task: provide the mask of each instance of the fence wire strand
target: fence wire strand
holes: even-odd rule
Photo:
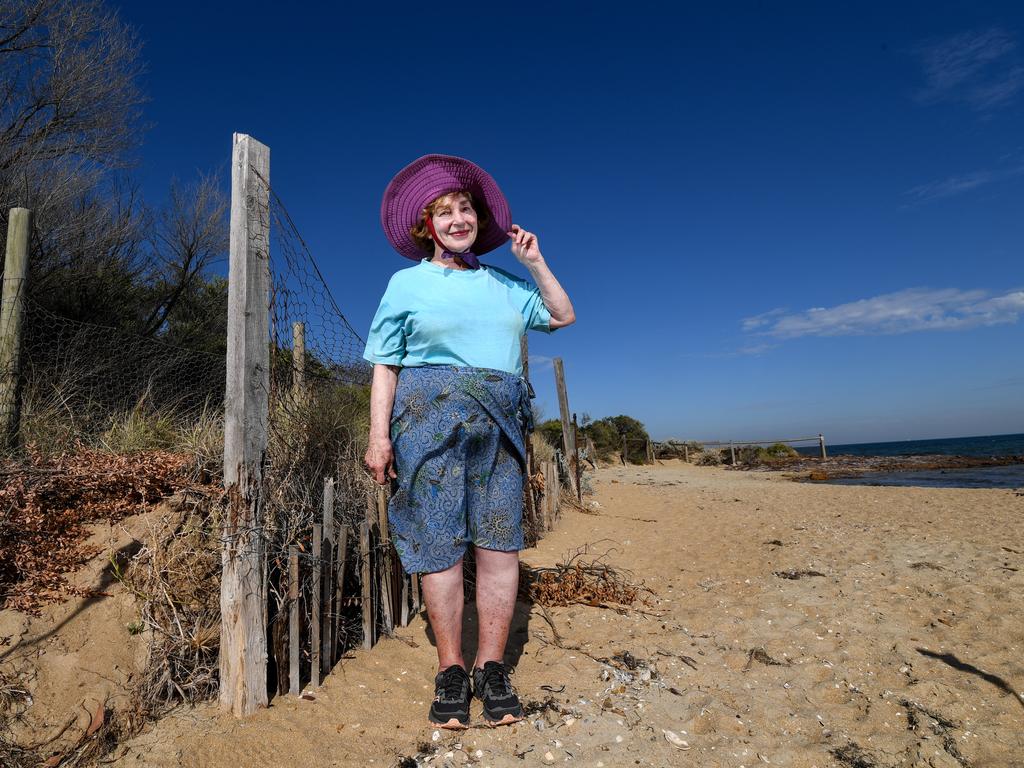
[[[61,317],[25,295],[21,359],[22,381],[22,416],[20,430],[23,441],[55,449],[75,440],[104,439],[121,421],[131,415],[158,417],[171,426],[222,412],[225,386],[225,356],[171,345],[153,338]]]

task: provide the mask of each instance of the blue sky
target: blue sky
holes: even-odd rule
[[[516,223],[536,232],[548,262],[575,302],[579,323],[549,336],[531,335],[532,376],[545,414],[558,414],[549,359],[563,357],[572,409],[596,417],[626,413],[642,420],[655,438],[769,439],[824,432],[831,443],[1024,432],[1024,8],[1018,3],[823,3],[617,4],[355,4],[203,3],[186,0],[171,4],[123,2],[117,7],[144,42],[147,131],[135,173],[148,200],[159,200],[170,178],[226,169],[233,131],[249,133],[271,147],[271,177],[347,317],[363,336],[390,274],[409,263],[389,249],[379,225],[379,197],[392,174],[418,155],[437,152],[466,156],[488,169],[506,191]],[[523,275],[507,248],[489,261]]]

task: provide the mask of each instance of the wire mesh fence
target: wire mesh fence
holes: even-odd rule
[[[361,465],[369,426],[369,386],[371,367],[361,356],[365,344],[338,306],[284,202],[255,167],[250,169],[262,187],[254,215],[269,223],[270,317],[270,348],[268,442],[263,533],[268,555],[268,620],[271,642],[271,673],[279,693],[294,687],[294,635],[297,631],[302,680],[317,679],[348,649],[360,643],[383,620],[381,605],[371,597],[381,594],[391,546],[377,522],[376,493]],[[361,546],[360,525],[371,521],[368,546]],[[374,604],[367,628],[364,598],[368,592]]]
[[[156,339],[62,317],[50,311],[30,296],[25,297],[21,360],[21,410],[20,433],[22,442],[47,450],[65,449],[77,441],[106,443],[111,449],[161,447],[173,444],[175,431],[200,419],[215,418],[222,411],[224,399],[225,356],[171,345]],[[129,433],[134,419],[135,430]]]

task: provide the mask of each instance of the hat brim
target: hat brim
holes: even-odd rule
[[[494,250],[509,239],[508,233],[511,228],[511,215],[507,201],[494,179],[480,167],[468,160],[454,156],[431,154],[417,159],[398,172],[387,186],[381,203],[381,222],[387,239],[397,252],[403,256],[418,261],[429,255],[412,239],[411,230],[418,224],[425,206],[442,195],[466,190],[479,202],[486,206],[489,213],[489,220],[480,230],[470,251],[479,256]]]

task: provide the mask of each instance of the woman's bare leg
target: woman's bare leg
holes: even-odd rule
[[[488,661],[502,662],[504,655],[518,590],[519,568],[518,552],[503,552],[479,548],[475,549],[476,567],[476,599],[479,622],[479,637],[474,668],[481,667]]]
[[[463,562],[461,558],[458,562],[444,571],[425,574],[420,579],[431,627],[434,633],[440,671],[456,664],[465,667],[461,646],[464,597],[463,584]]]

